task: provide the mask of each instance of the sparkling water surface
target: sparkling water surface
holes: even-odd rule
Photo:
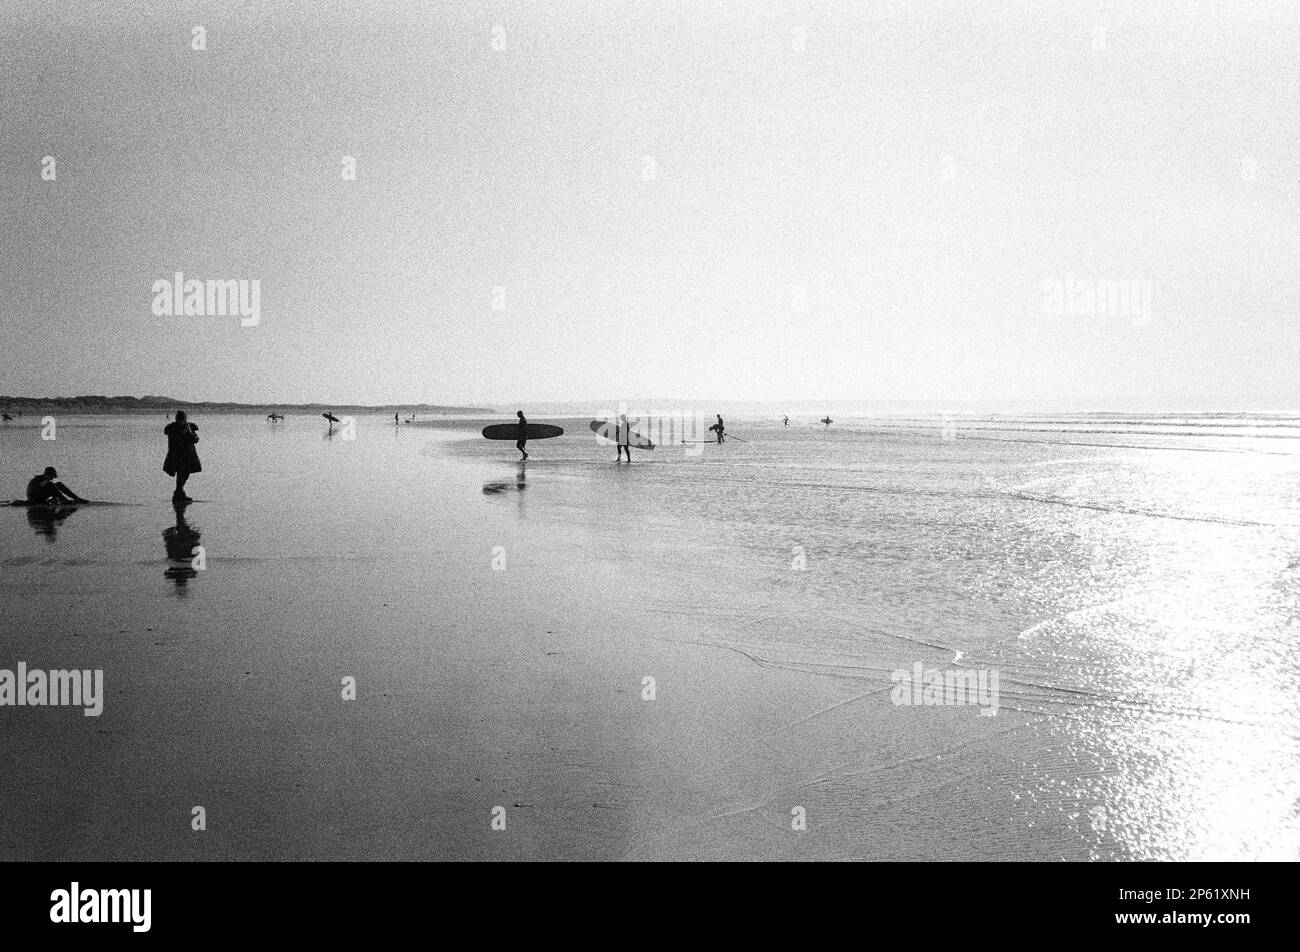
[[[187,487],[198,502],[177,513],[170,504],[161,415],[61,417],[53,442],[27,417],[0,428],[0,479],[18,499],[28,478],[49,464],[82,496],[124,504],[42,514],[9,509],[0,523],[0,563],[10,624],[0,664],[40,660],[39,642],[72,604],[94,605],[106,638],[136,622],[158,632],[196,617],[239,619],[224,638],[268,640],[352,620],[358,633],[391,603],[437,616],[446,604],[476,597],[461,579],[489,565],[497,549],[538,588],[493,610],[524,628],[535,613],[590,608],[621,638],[662,640],[733,654],[763,684],[728,683],[726,690],[777,709],[780,728],[726,738],[738,761],[679,801],[642,808],[628,785],[630,818],[604,856],[768,857],[790,855],[773,844],[792,802],[809,802],[828,836],[807,839],[797,858],[1184,859],[1296,859],[1300,854],[1300,668],[1295,651],[1300,585],[1300,419],[1221,415],[841,419],[828,429],[808,421],[728,420],[737,442],[658,447],[621,466],[580,420],[564,420],[565,437],[532,443],[524,465],[511,444],[481,440],[481,420],[395,427],[389,418],[358,417],[355,438],[303,414],[275,426],[253,416],[197,415],[203,471]],[[893,705],[891,674],[921,666],[998,671],[999,713]],[[202,544],[212,568],[192,572],[186,553]],[[792,687],[778,702],[765,685],[778,676]],[[401,641],[420,651],[422,631],[408,631]]]

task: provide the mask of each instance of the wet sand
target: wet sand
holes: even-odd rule
[[[589,445],[539,444],[522,472],[507,444],[455,443],[467,429],[368,428],[347,445],[298,420],[276,434],[240,421],[209,421],[204,472],[189,487],[199,501],[176,518],[154,459],[130,462],[158,442],[148,424],[70,431],[57,466],[78,492],[137,504],[75,512],[46,532],[10,512],[1,553],[6,613],[1,667],[104,669],[106,699],[100,718],[73,708],[3,708],[0,859],[1084,859],[1293,855],[1296,839],[1285,779],[1297,755],[1294,737],[1277,710],[1211,717],[1123,693],[1093,703],[1053,664],[1089,643],[1074,632],[1064,652],[1047,621],[953,573],[949,555],[927,569],[916,555],[878,569],[889,527],[852,525],[868,499],[839,514],[841,490],[818,488],[827,512],[875,548],[835,550],[833,539],[809,541],[814,571],[789,571],[791,529],[773,512],[743,518],[747,481],[772,479],[760,455],[672,471],[664,457],[620,469]],[[890,703],[892,670],[957,661],[953,649],[1003,666],[1003,707],[993,718],[968,707],[908,707]],[[1223,782],[1193,770],[1210,751],[1257,814],[1228,847],[1203,806]],[[723,514],[686,511],[664,492],[686,492],[726,502]],[[971,512],[938,495],[942,537]],[[1200,793],[1151,817],[1172,783]],[[912,536],[930,517],[888,501]],[[1257,546],[1255,529],[1215,525],[1207,530]],[[189,573],[182,557],[194,543],[206,548],[207,568]],[[1182,843],[1157,835],[1170,824],[1198,833]],[[207,830],[191,830],[192,807],[205,807]],[[95,483],[84,461],[119,475]],[[345,677],[356,678],[357,700],[341,699]],[[642,700],[643,678],[655,678],[656,700]],[[491,829],[496,806],[505,807],[506,830]],[[138,490],[146,478],[158,481],[153,499]]]

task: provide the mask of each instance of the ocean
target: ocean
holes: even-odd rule
[[[728,418],[728,443],[660,446],[620,465],[580,419],[562,419],[563,438],[532,442],[524,465],[511,443],[481,440],[483,421],[451,418],[400,425],[369,415],[330,431],[319,417],[196,416],[204,471],[188,483],[194,505],[172,508],[161,415],[59,417],[53,441],[27,416],[0,429],[0,479],[16,500],[30,477],[48,464],[82,497],[123,503],[40,515],[13,508],[0,517],[0,583],[6,604],[0,667],[104,669],[104,713],[0,707],[0,736],[11,764],[0,784],[10,822],[0,836],[1,859],[351,858],[1212,860],[1300,858],[1300,661],[1300,418],[1278,414],[840,417],[828,428],[809,419]],[[206,803],[212,834],[195,835],[189,811]],[[494,806],[511,816],[504,831],[489,825]],[[350,676],[358,699],[339,696]]]

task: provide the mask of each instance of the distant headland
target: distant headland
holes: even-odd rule
[[[254,412],[261,413],[295,411],[319,413],[326,410],[354,413],[391,413],[493,415],[498,412],[493,408],[412,404],[365,405],[338,403],[249,403],[204,401],[190,402],[167,397],[147,395],[143,397],[85,395],[72,397],[22,397],[0,396],[0,409],[9,414],[51,412],[88,414],[103,413],[136,413],[184,410],[188,412]]]

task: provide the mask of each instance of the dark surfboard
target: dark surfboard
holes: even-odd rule
[[[491,425],[482,429],[482,435],[489,440],[516,441],[521,439],[534,440],[554,438],[563,434],[564,429],[555,425],[530,423],[523,427],[516,423]]]
[[[117,502],[89,500],[81,502],[75,502],[41,503],[22,500],[15,500],[4,505],[12,507],[19,507],[37,509],[49,509],[70,508],[82,506],[129,506],[137,504]]]

